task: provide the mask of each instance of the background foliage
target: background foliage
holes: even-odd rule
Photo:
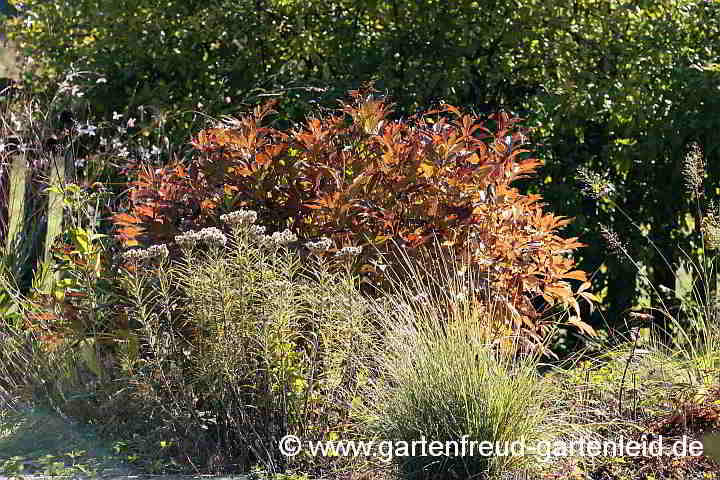
[[[699,226],[676,199],[682,187],[680,177],[682,156],[689,141],[698,141],[707,159],[710,193],[714,195],[719,171],[718,73],[699,67],[718,60],[719,2],[676,0],[630,1],[615,0],[437,1],[401,2],[397,0],[329,1],[260,0],[212,1],[85,0],[54,2],[34,0],[15,4],[21,12],[10,32],[31,63],[25,73],[34,90],[51,90],[52,82],[70,68],[102,73],[108,81],[97,85],[87,97],[97,115],[107,117],[114,111],[129,112],[141,105],[153,105],[168,115],[167,131],[180,143],[187,142],[199,119],[194,109],[213,115],[230,114],[270,95],[282,99],[280,123],[299,119],[315,102],[325,104],[368,79],[387,90],[398,103],[397,116],[426,107],[440,99],[487,114],[502,108],[526,117],[546,165],[541,180],[527,180],[524,188],[543,195],[557,214],[578,217],[568,232],[592,245],[581,253],[580,267],[595,274],[596,289],[604,294],[604,311],[612,323],[624,309],[644,304],[643,286],[633,268],[610,259],[597,235],[600,223],[611,224],[639,250],[632,252],[654,284],[674,288],[673,270],[681,249],[696,254],[699,247]],[[583,200],[574,184],[574,170],[582,165],[603,173],[617,187],[617,203],[643,220],[641,228],[659,246],[660,253],[638,241],[643,235],[631,227],[610,203]]]

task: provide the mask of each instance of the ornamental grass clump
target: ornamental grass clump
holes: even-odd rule
[[[355,411],[368,438],[398,442],[460,442],[464,435],[468,441],[490,442],[499,448],[489,455],[467,450],[464,457],[452,447],[437,457],[417,449],[405,456],[392,459],[406,478],[499,478],[512,472],[529,471],[537,467],[540,460],[531,449],[540,442],[570,437],[575,430],[570,423],[564,421],[552,386],[538,374],[539,356],[533,353],[519,353],[523,348],[498,348],[501,341],[522,342],[520,337],[499,338],[492,334],[493,327],[501,325],[502,304],[486,309],[468,293],[482,288],[490,298],[492,289],[479,271],[474,272],[451,254],[444,259],[436,254],[431,275],[427,263],[412,265],[406,256],[408,270],[421,273],[413,277],[419,281],[396,278],[392,292],[373,304],[379,319],[378,335],[380,339],[371,356],[375,362],[370,370],[375,380],[366,392],[362,406]],[[514,441],[526,445],[525,456],[507,454]]]

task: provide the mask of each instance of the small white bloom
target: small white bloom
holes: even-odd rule
[[[335,258],[344,259],[349,259],[358,256],[362,251],[362,247],[345,247],[337,252],[334,256]]]
[[[287,245],[296,241],[297,241],[297,236],[287,229],[282,232],[276,232],[272,234],[271,239],[272,242],[279,246]]]
[[[148,255],[153,258],[158,258],[163,259],[169,257],[169,250],[165,244],[157,244],[159,245],[154,245],[148,248],[147,251]]]
[[[144,249],[139,248],[137,249],[133,249],[126,252],[121,256],[127,261],[135,263],[140,263],[150,258],[148,251]]]
[[[84,135],[95,136],[96,134],[97,127],[88,123],[87,122],[85,126],[79,126],[77,127],[77,131],[80,135]]]
[[[114,110],[112,115],[113,117],[113,121],[116,121],[122,118],[122,114],[120,114],[115,111]]]
[[[250,237],[254,239],[259,241],[265,237],[266,226],[257,225],[253,225],[248,229],[248,233]]]
[[[255,223],[257,219],[257,212],[250,210],[240,209],[240,210],[220,216],[220,220],[230,225],[250,225]]]
[[[220,230],[215,227],[210,227],[200,230],[197,234],[198,238],[209,245],[214,246],[225,246],[227,242],[227,238]]]
[[[189,232],[187,233],[181,234],[174,237],[175,242],[181,247],[192,247],[197,243],[199,239],[196,232]]]
[[[332,245],[332,241],[328,238],[324,237],[319,240],[315,242],[309,242],[305,243],[305,247],[306,247],[313,253],[320,253],[329,250]]]

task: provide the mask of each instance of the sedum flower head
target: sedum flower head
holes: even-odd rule
[[[297,236],[288,229],[281,232],[276,232],[272,234],[271,239],[274,244],[278,246],[285,246],[289,244],[297,241]]]
[[[169,253],[167,246],[163,243],[158,245],[154,245],[146,249],[138,248],[127,251],[121,255],[124,260],[128,262],[137,264],[144,263],[151,260],[156,259],[162,260],[168,257]]]
[[[230,213],[221,216],[220,219],[227,224],[233,226],[251,225],[256,222],[258,216],[256,211],[250,210],[240,209],[240,210]]]
[[[303,245],[307,248],[313,253],[317,254],[329,250],[332,245],[332,241],[328,238],[324,237],[319,240],[314,242],[308,242]]]
[[[362,251],[362,247],[345,247],[335,253],[334,257],[340,259],[346,260],[351,259],[359,255]]]
[[[214,227],[209,227],[201,230],[196,233],[199,240],[205,243],[210,246],[218,247],[225,246],[227,242],[227,238],[218,228]]]
[[[183,248],[190,248],[194,246],[198,243],[199,239],[196,232],[192,231],[185,233],[181,234],[174,237],[176,244]]]

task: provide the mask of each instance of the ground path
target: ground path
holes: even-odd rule
[[[66,478],[77,479],[132,480],[247,480],[247,476],[240,475],[224,476],[189,475],[147,475],[139,472],[113,452],[113,445],[100,438],[89,426],[82,426],[47,410],[25,408],[16,410],[0,410],[0,480],[15,480],[20,478],[31,480]],[[62,461],[54,470],[52,463]]]

